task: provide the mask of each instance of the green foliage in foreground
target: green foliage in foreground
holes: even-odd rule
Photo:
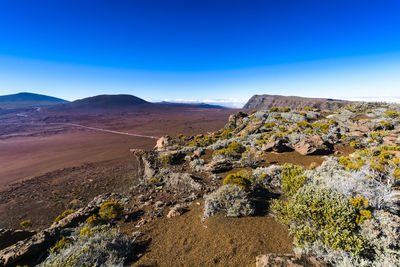
[[[361,201],[354,201],[356,205],[344,196],[330,189],[316,186],[304,186],[297,191],[287,202],[279,201],[274,201],[272,208],[278,215],[278,217],[281,222],[290,226],[290,233],[294,236],[296,245],[300,247],[311,247],[321,243],[328,250],[344,251],[359,255],[363,254],[368,247],[367,243],[363,237],[359,232],[360,224],[368,213],[365,209],[365,205],[358,204]]]
[[[306,178],[303,173],[303,168],[300,166],[289,164],[284,164],[282,167],[282,190],[287,194],[291,196],[293,195],[305,184]]]

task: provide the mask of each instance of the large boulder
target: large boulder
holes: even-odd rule
[[[272,152],[270,151],[276,152],[280,152],[278,153],[290,151],[294,150],[290,147],[288,138],[275,135],[273,136],[272,136],[268,143],[262,145],[262,149],[263,151]]]
[[[160,167],[160,163],[158,159],[158,153],[154,151],[147,151],[140,149],[130,149],[133,155],[137,158],[138,162],[138,170],[139,174],[145,181],[149,181],[150,179],[154,178]]]
[[[332,145],[328,143],[323,141],[321,137],[319,135],[315,135],[308,138],[302,140],[298,143],[295,146],[295,150],[299,153],[303,155],[323,155],[328,154],[333,152]]]
[[[159,151],[166,151],[168,147],[172,145],[172,140],[170,136],[166,135],[167,136],[163,136],[157,140],[156,145],[154,148],[154,150]]]
[[[255,134],[260,132],[260,128],[263,126],[263,122],[261,121],[256,121],[254,122],[253,122],[248,125],[242,130],[238,133],[238,135],[249,134]]]
[[[396,130],[391,131],[388,135],[383,138],[384,142],[384,145],[391,146],[399,146],[400,144],[400,129],[396,129]]]
[[[26,239],[32,236],[37,232],[33,231],[17,230],[5,229],[0,229],[0,249],[2,249],[12,245],[18,242],[18,241]]]
[[[208,164],[205,165],[205,171],[215,173],[223,172],[231,170],[233,167],[233,165],[231,161],[226,159],[223,159],[219,160],[213,160]]]
[[[244,120],[248,115],[247,113],[243,112],[240,111],[239,113],[233,114],[229,116],[229,120],[227,126],[228,129],[235,129],[238,131],[242,130],[245,126]]]
[[[175,189],[183,192],[198,191],[203,190],[204,186],[200,179],[196,178],[192,175],[188,173],[187,173],[166,172],[168,173],[163,174],[163,175],[162,179],[166,186],[171,187]]]
[[[32,262],[38,261],[40,256],[48,249],[55,244],[55,243],[60,237],[60,228],[53,228],[51,229],[42,231],[25,240],[22,240],[0,251],[0,266],[6,266],[14,264],[22,260]]]

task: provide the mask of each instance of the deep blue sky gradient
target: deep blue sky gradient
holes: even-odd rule
[[[310,91],[300,91],[301,95],[316,95],[315,72],[320,72],[322,63],[327,75],[337,75],[337,69],[347,68],[355,73],[365,72],[364,67],[373,67],[375,62],[381,65],[380,70],[397,68],[399,64],[400,40],[400,1],[395,0],[363,1],[354,0],[340,1],[282,0],[256,1],[214,0],[190,1],[186,0],[96,1],[13,0],[0,2],[0,93],[10,93],[16,91],[41,91],[72,99],[105,92],[116,93],[130,93],[150,99],[178,98],[187,99],[237,98],[245,98],[255,93],[297,93],[293,76],[310,76]],[[283,75],[289,82],[279,87],[275,80]],[[393,76],[388,93],[393,92],[394,84],[397,80]],[[190,91],[195,88],[203,89],[204,95]],[[333,81],[341,80],[341,76],[331,76]],[[310,61],[316,64],[304,68]],[[359,58],[365,63],[359,65]],[[88,74],[82,68],[91,70]],[[325,84],[319,84],[322,91]],[[243,92],[247,83],[247,93]],[[161,84],[154,83],[158,79]]]

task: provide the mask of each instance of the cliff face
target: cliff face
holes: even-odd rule
[[[259,110],[264,109],[268,109],[272,107],[278,107],[280,108],[289,107],[293,109],[296,108],[301,108],[310,107],[317,108],[322,110],[327,109],[331,110],[342,107],[349,103],[348,101],[336,100],[337,99],[314,98],[309,98],[293,96],[269,95],[266,94],[262,95],[253,95],[245,105],[243,109],[255,109]]]

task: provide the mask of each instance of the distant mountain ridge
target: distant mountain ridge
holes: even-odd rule
[[[172,105],[183,106],[188,106],[202,108],[219,109],[228,109],[228,107],[223,106],[219,105],[209,104],[201,102],[195,103],[197,102],[190,103],[172,102],[162,101],[154,104]]]
[[[350,101],[326,98],[309,98],[305,97],[293,96],[271,95],[266,94],[262,95],[255,95],[250,98],[243,108],[246,109],[257,109],[255,110],[268,109],[274,107],[282,108],[287,107],[294,109],[295,108],[300,108],[311,107],[321,109],[328,109],[330,110],[339,108],[347,105]]]
[[[63,99],[45,95],[32,93],[25,92],[21,92],[21,93],[5,95],[0,96],[0,102],[65,102],[69,102]]]

